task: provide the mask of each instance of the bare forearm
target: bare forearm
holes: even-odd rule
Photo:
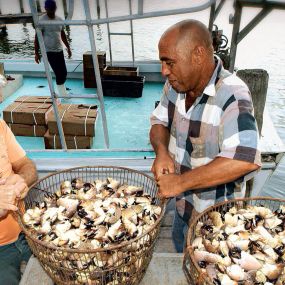
[[[150,141],[152,145],[154,150],[157,155],[161,153],[166,153],[168,152],[169,138],[170,137],[168,129],[162,125],[154,125],[151,127],[150,134]]]
[[[32,185],[37,179],[38,178],[37,173],[37,171],[34,163],[29,158],[25,157],[24,158],[20,160],[13,164],[13,171],[17,174],[24,178],[25,181],[28,186]]]
[[[69,43],[68,43],[66,35],[64,31],[61,32],[61,37],[62,41],[68,50],[69,49],[70,49]]]
[[[181,175],[181,188],[185,191],[189,189],[198,189],[207,188],[227,183],[234,181],[238,178],[243,176],[246,174],[259,168],[256,164],[235,160],[219,157],[214,160],[208,164],[197,168],[185,173]]]
[[[36,34],[35,36],[34,45],[35,53],[38,54],[39,52],[39,44],[38,39]]]

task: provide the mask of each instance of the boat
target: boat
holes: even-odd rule
[[[81,1],[86,13],[86,19],[80,20],[73,20],[75,1],[69,0],[67,4],[63,1],[66,16],[64,23],[68,25],[86,25],[89,33],[97,86],[96,95],[94,88],[86,89],[83,85],[83,60],[67,60],[68,78],[66,85],[71,89],[69,103],[98,104],[99,115],[96,125],[96,133],[92,149],[81,150],[77,149],[46,150],[43,146],[43,139],[34,137],[16,137],[26,151],[29,157],[35,161],[40,177],[44,176],[52,172],[73,167],[91,165],[107,165],[128,167],[151,175],[150,169],[155,156],[148,139],[149,124],[148,119],[151,112],[155,107],[155,102],[160,99],[164,79],[161,77],[159,61],[135,61],[133,56],[131,61],[115,61],[112,52],[110,24],[128,20],[131,25],[131,33],[114,33],[118,36],[133,36],[132,22],[136,20],[183,14],[207,10],[209,15],[208,28],[220,36],[219,31],[214,25],[216,18],[223,8],[225,1],[194,1],[196,5],[189,4],[180,8],[175,7],[169,10],[164,10],[146,11],[147,3],[142,0],[135,1],[135,10],[130,3],[129,13],[117,16],[104,16],[92,18],[88,1]],[[96,48],[92,26],[106,24],[108,28],[110,59],[109,64],[116,66],[137,66],[141,76],[145,76],[145,83],[142,98],[123,98],[103,97],[98,66],[96,59]],[[186,284],[182,271],[182,254],[175,253],[171,242],[170,230],[174,205],[170,203],[161,231],[161,235],[151,264],[142,283],[156,282],[158,284]],[[228,58],[229,70],[234,71],[236,54],[239,43],[254,27],[274,9],[285,9],[284,1],[270,1],[236,0],[235,5],[235,13],[231,20],[233,24],[232,39],[230,49],[219,48],[220,55]],[[9,59],[4,60],[5,72],[9,74],[23,75],[23,87],[4,100],[0,107],[1,111],[21,95],[48,95],[54,98],[59,98],[53,86],[52,75],[48,67],[44,47],[42,47],[43,57],[43,64],[37,65],[30,59],[19,60]],[[263,114],[262,118],[263,122],[261,133],[262,169],[254,178],[248,191],[248,195],[254,196],[262,194],[275,175],[280,161],[284,161],[285,147],[276,130],[267,111],[264,101],[261,107]],[[40,23],[37,19],[36,1],[29,0],[30,8],[30,15],[19,14],[19,22],[34,20],[38,35],[41,40]],[[262,9],[245,28],[239,29],[243,10],[247,7],[257,7]],[[22,285],[29,284],[39,272],[35,260],[26,272],[23,279]],[[62,145],[65,145],[60,120],[58,121]],[[1,15],[0,24],[8,23],[8,16]],[[111,5],[107,8],[108,0],[104,2],[106,11],[113,9]],[[58,105],[54,104],[55,113]]]

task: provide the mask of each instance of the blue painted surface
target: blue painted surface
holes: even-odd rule
[[[148,135],[150,126],[149,117],[155,105],[155,101],[159,100],[161,96],[163,84],[159,83],[145,83],[142,97],[138,98],[122,98],[104,97],[106,115],[109,133],[110,149],[151,149]],[[50,96],[47,80],[46,78],[39,78],[25,77],[23,86],[16,92],[8,98],[0,105],[1,115],[3,109],[10,104],[17,98],[24,95],[39,96]],[[29,156],[34,158],[41,157],[86,157],[90,156],[103,157],[154,156],[151,152],[109,152],[71,152],[64,153],[55,151],[53,152],[50,151],[45,153],[41,152],[35,152],[29,153]],[[27,137],[17,136],[18,142],[22,145],[25,150],[44,150],[44,140],[40,137]],[[71,89],[69,92],[73,94],[92,94],[96,93],[96,89],[90,88],[87,89],[83,87],[83,81],[79,79],[73,79],[66,82],[66,87]],[[96,125],[95,137],[92,148],[97,149],[104,149],[105,147],[101,116],[99,115]],[[98,104],[98,100],[94,99],[69,99],[62,103],[73,103]],[[45,86],[40,89],[39,86]]]

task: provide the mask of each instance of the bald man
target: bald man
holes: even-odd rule
[[[253,106],[249,90],[245,83],[235,75],[230,73],[223,68],[221,60],[214,54],[211,36],[205,25],[198,21],[188,20],[175,24],[165,31],[158,44],[162,75],[167,78],[163,91],[163,95],[159,104],[152,114],[151,121],[150,139],[156,155],[152,168],[153,173],[159,186],[159,196],[168,198],[176,197],[176,208],[172,232],[173,241],[177,251],[182,252],[185,246],[185,236],[191,218],[202,211],[218,202],[233,198],[244,196],[245,186],[244,180],[245,175],[258,169],[261,164],[260,152],[258,148],[258,132],[256,123],[253,113]]]

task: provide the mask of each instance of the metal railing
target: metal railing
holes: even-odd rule
[[[99,100],[99,106],[102,118],[102,123],[104,135],[105,144],[106,148],[109,148],[109,138],[108,131],[107,122],[104,103],[102,86],[99,68],[98,61],[96,54],[96,45],[94,33],[93,29],[93,25],[91,22],[91,17],[89,4],[88,0],[82,0],[84,7],[86,19],[82,25],[86,25],[88,29],[92,55],[93,64],[95,73],[95,77],[97,86],[97,96],[95,95],[92,97]],[[50,70],[45,46],[44,44],[43,35],[37,12],[37,8],[35,0],[29,0],[31,12],[32,12],[34,24],[43,59],[44,64],[49,87],[53,104],[53,107],[58,128],[62,148],[67,152],[67,148],[65,139],[61,120],[59,114],[56,98],[60,98],[55,92],[53,84],[52,77]],[[74,1],[69,1],[69,12],[73,11]],[[89,97],[90,95],[82,95],[78,96],[74,95],[68,97],[76,98]],[[68,21],[73,22],[73,20],[63,20],[60,25],[64,25]],[[51,21],[44,21],[47,22],[43,25],[52,25]]]

